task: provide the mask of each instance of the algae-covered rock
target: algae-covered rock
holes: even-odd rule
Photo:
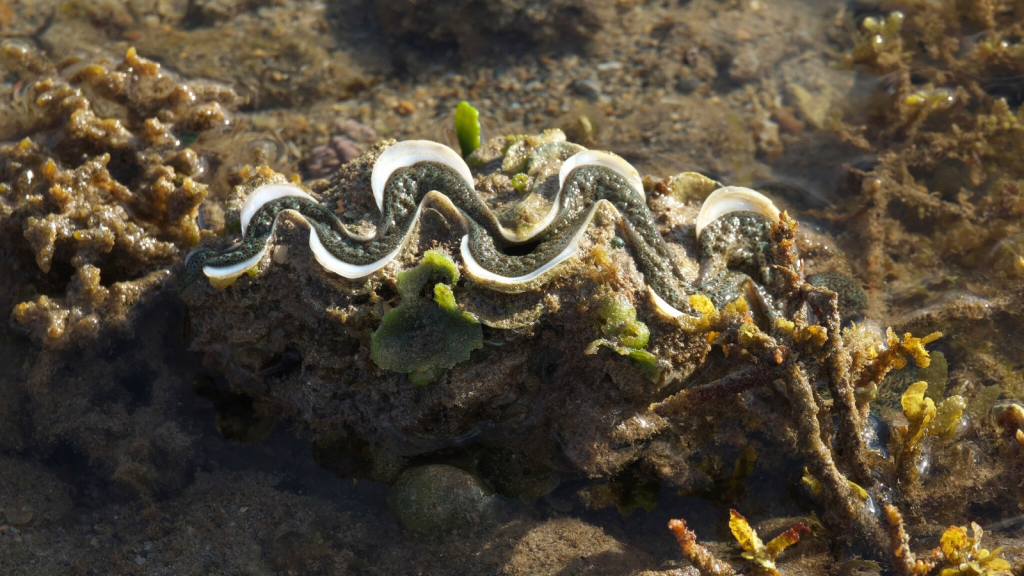
[[[665,429],[662,420],[649,414],[652,403],[665,399],[664,385],[690,377],[711,350],[707,331],[728,332],[734,323],[732,313],[714,314],[715,321],[676,321],[660,312],[638,263],[637,243],[623,226],[622,215],[599,203],[589,227],[578,238],[578,252],[542,278],[512,287],[496,286],[472,273],[461,279],[463,228],[447,211],[428,206],[394,262],[365,280],[346,280],[324,269],[308,249],[309,227],[286,211],[280,215],[269,254],[251,275],[243,275],[223,290],[198,282],[184,292],[195,349],[202,351],[212,369],[225,373],[231,391],[247,395],[280,415],[291,414],[325,447],[353,437],[366,444],[367,466],[377,478],[394,478],[409,458],[452,447],[461,450],[470,439],[502,455],[501,476],[526,479],[523,484],[494,482],[505,496],[529,499],[548,492],[567,469],[593,477],[614,473],[648,453],[651,439]],[[470,155],[469,164],[478,196],[493,210],[504,228],[519,233],[544,222],[560,189],[559,173],[566,158],[583,148],[567,142],[561,130],[549,130],[540,135],[490,139]],[[392,143],[385,141],[345,165],[310,193],[326,207],[345,207],[340,219],[348,226],[348,209],[368,214],[356,229],[369,236],[380,225],[368,183],[377,160]],[[683,206],[667,195],[653,196],[646,204],[656,221],[677,232],[664,233],[670,252],[688,276],[698,273],[692,229],[697,206]],[[264,169],[236,188],[225,210],[227,222],[259,184],[284,182],[285,176]],[[303,358],[295,370],[268,378],[265,370],[288,349]],[[682,461],[711,438],[706,435],[673,447],[672,461]],[[530,244],[495,246],[511,257],[530,257]],[[514,175],[527,174],[528,190],[515,190]],[[696,414],[680,428],[697,428],[705,417]],[[235,235],[229,232],[215,242],[226,249]],[[755,422],[768,422],[777,411],[766,410]],[[489,480],[497,467],[480,463]]]
[[[669,177],[662,181],[653,183],[654,190],[661,194],[668,195],[680,202],[703,202],[712,192],[721,187],[721,183],[701,174],[693,172],[684,172]]]
[[[627,544],[606,533],[603,529],[575,518],[561,517],[550,519],[531,528],[514,542],[514,546],[500,573],[508,575],[554,576],[572,574],[585,574],[597,576],[606,576],[626,574],[638,574],[640,569],[649,563],[648,553]],[[690,573],[678,570],[666,572],[656,572],[660,576]]]
[[[449,532],[458,528],[477,525],[493,517],[494,507],[492,493],[474,475],[455,467],[447,465],[428,465],[405,470],[387,496],[389,505],[405,527],[416,532],[426,533]]]
[[[691,293],[686,301],[700,316],[671,317],[660,308],[644,273],[655,253],[646,250],[618,210],[597,202],[590,225],[576,237],[572,255],[543,275],[523,283],[494,282],[471,270],[472,262],[463,259],[464,227],[442,202],[429,201],[394,261],[366,279],[347,280],[324,268],[307,248],[310,229],[302,219],[282,211],[268,254],[252,276],[243,275],[223,290],[198,282],[181,294],[188,306],[194,348],[203,352],[211,369],[225,373],[231,391],[247,395],[280,415],[289,414],[309,429],[319,446],[338,446],[358,440],[365,474],[392,480],[411,458],[430,458],[439,451],[464,452],[472,444],[501,455],[501,466],[483,457],[473,461],[504,496],[535,499],[567,475],[611,476],[636,461],[682,462],[717,448],[707,421],[735,423],[735,439],[755,428],[784,426],[775,395],[740,408],[730,404],[679,415],[678,429],[688,431],[684,441],[653,443],[668,424],[650,410],[699,369],[712,352],[744,364],[752,361],[746,340],[773,346],[766,331],[760,339],[734,340],[740,324],[755,322],[746,304],[727,304],[719,312],[706,297]],[[506,230],[522,236],[534,226],[553,226],[547,218],[558,199],[563,162],[583,148],[569,142],[559,129],[536,135],[491,138],[466,158],[476,192]],[[341,222],[368,236],[393,223],[379,221],[369,185],[374,167],[392,143],[384,141],[308,190],[324,207],[342,209]],[[667,244],[664,255],[678,266],[681,277],[696,278],[700,268],[693,228],[699,207],[696,199],[677,200],[669,194],[650,194],[630,217],[650,216]],[[259,170],[260,176],[237,186],[226,209],[226,220],[260,184],[284,182],[284,175]],[[496,237],[497,258],[536,258],[535,242],[508,242]],[[269,378],[264,371],[286,350],[294,350],[303,358],[296,370]],[[660,463],[653,472],[687,483],[693,480]],[[226,249],[236,235],[230,232],[216,242]],[[518,173],[529,179],[524,190],[515,188]],[[356,475],[348,464],[336,466],[342,475]],[[711,367],[703,381],[711,383],[720,368]],[[807,266],[820,266],[812,254]],[[781,356],[766,358],[774,367]]]
[[[0,143],[0,238],[12,255],[0,263],[4,294],[14,298],[13,320],[39,341],[62,347],[77,338],[93,338],[106,327],[124,327],[133,308],[156,293],[170,275],[170,269],[200,237],[199,208],[208,194],[208,165],[194,150],[183,144],[180,134],[199,135],[223,126],[241,99],[230,89],[217,83],[185,81],[129,48],[121,59],[98,57],[82,62],[73,74],[29,76],[26,70],[26,99],[16,114],[13,109],[0,110],[0,141],[28,132],[34,135],[16,141]],[[16,52],[24,58],[41,56],[26,46]],[[0,295],[0,305],[9,310],[6,297]]]
[[[398,275],[398,289],[403,299],[402,304],[386,313],[379,328],[373,334],[371,340],[371,358],[379,367],[409,374],[410,381],[418,385],[424,385],[437,379],[447,370],[458,363],[469,359],[470,351],[482,347],[482,329],[475,317],[459,309],[450,287],[458,282],[459,274],[454,262],[441,252],[428,251],[419,265]],[[420,291],[435,278],[441,281],[433,285],[433,300],[420,296]]]

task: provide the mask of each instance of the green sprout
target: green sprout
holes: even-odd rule
[[[479,111],[465,101],[461,101],[457,106],[455,114],[455,124],[457,137],[459,141],[463,157],[467,157],[480,147],[481,143],[481,127],[479,121]]]

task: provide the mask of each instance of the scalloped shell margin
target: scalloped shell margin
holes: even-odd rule
[[[419,162],[437,162],[451,167],[463,177],[470,188],[475,190],[473,177],[468,166],[459,154],[445,145],[435,142],[424,140],[409,140],[396,143],[384,151],[374,164],[371,175],[371,187],[378,209],[383,213],[383,203],[385,187],[390,176],[398,169],[411,166]]]
[[[738,186],[726,186],[714,191],[704,202],[696,220],[695,236],[699,239],[704,229],[713,221],[732,212],[747,211],[758,213],[778,223],[780,216],[780,211],[771,200],[762,194],[752,189]]]
[[[586,150],[573,155],[562,164],[559,173],[559,186],[560,190],[564,188],[564,183],[569,174],[577,168],[585,166],[601,166],[609,169],[619,174],[627,180],[641,198],[645,198],[644,188],[639,173],[629,162],[617,155],[609,152],[590,150]]]

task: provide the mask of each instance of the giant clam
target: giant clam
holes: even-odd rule
[[[685,278],[656,227],[645,198],[642,182],[636,169],[620,157],[607,152],[583,150],[563,161],[559,174],[559,190],[547,216],[523,236],[505,228],[474,190],[473,178],[467,163],[448,147],[431,141],[415,140],[396,143],[381,154],[373,168],[370,185],[382,219],[375,235],[367,237],[353,233],[328,209],[297,184],[267,184],[250,193],[241,210],[242,242],[222,253],[203,248],[189,256],[183,286],[189,285],[201,272],[213,279],[230,280],[256,265],[267,252],[279,214],[287,210],[298,212],[310,227],[309,244],[316,259],[325,269],[348,279],[364,278],[380,270],[399,254],[426,204],[438,209],[464,227],[460,254],[469,277],[497,290],[513,290],[522,284],[542,278],[579,251],[579,241],[601,206],[612,209],[621,220],[634,257],[658,310],[677,318],[690,311],[688,295],[719,284],[734,252],[763,262],[771,258],[766,232],[780,212],[770,200],[752,189],[731,186],[718,189],[707,198],[697,218],[696,232],[701,246],[702,274],[695,286]],[[532,244],[527,254],[510,256],[507,249]]]

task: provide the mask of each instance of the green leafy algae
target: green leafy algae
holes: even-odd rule
[[[453,261],[441,252],[430,250],[415,268],[398,273],[397,284],[402,300],[400,305],[386,313],[379,327],[371,336],[371,358],[378,367],[408,374],[410,381],[416,385],[425,385],[435,380],[456,364],[468,359],[472,350],[482,347],[482,327],[474,316],[459,309],[451,287],[458,283],[459,273]],[[422,295],[423,289],[433,282],[432,298]]]
[[[419,296],[420,291],[432,280],[446,284],[456,285],[460,277],[457,267],[449,257],[440,251],[428,250],[419,264],[414,268],[397,273],[397,287],[402,298]]]

